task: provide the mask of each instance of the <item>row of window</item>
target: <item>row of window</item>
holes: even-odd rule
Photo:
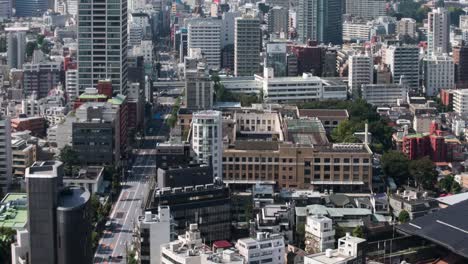
[[[277,163],[280,162],[280,159],[276,157],[275,158],[271,157],[223,157],[223,162],[263,162],[261,163],[269,162],[273,162]],[[313,163],[331,163],[332,159],[330,158],[314,158]],[[351,159],[349,158],[333,158],[333,163],[350,163]],[[362,158],[364,159],[357,158],[353,158],[352,161],[354,163],[362,163],[366,164],[370,162],[370,158]],[[298,162],[294,159],[290,158],[282,158],[281,161],[283,163],[293,163]],[[313,161],[304,161],[304,167],[310,167]]]

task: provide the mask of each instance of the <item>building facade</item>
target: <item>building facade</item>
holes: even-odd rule
[[[419,91],[420,68],[419,67],[419,49],[417,46],[405,45],[392,45],[386,49],[386,63],[390,66],[390,70],[392,75],[393,83],[397,84],[401,82],[402,76],[404,76],[403,80],[406,85],[408,85],[409,90],[413,93]]]
[[[260,20],[259,19],[249,15],[245,15],[235,19],[234,44],[234,76],[252,76],[259,71],[261,40]]]
[[[194,57],[189,52],[194,49],[200,49],[207,64],[210,69],[221,69],[221,24],[220,20],[210,19],[192,19],[188,23],[187,49],[190,57]]]
[[[8,116],[0,116],[0,151],[2,154],[0,157],[0,187],[3,193],[7,191],[11,184],[12,180],[12,156],[11,135],[11,131],[12,133],[10,119]]]
[[[455,82],[455,68],[453,58],[447,54],[442,54],[436,55],[432,54],[434,55],[430,55],[423,60],[424,72],[424,87],[426,96],[435,96],[439,94],[440,89],[450,89],[454,88]]]
[[[373,19],[377,17],[386,15],[386,0],[346,0],[346,11],[345,13],[356,17],[360,17],[369,20]]]
[[[359,95],[362,85],[369,84],[373,84],[373,78],[374,74],[373,69],[373,60],[372,56],[366,55],[354,55],[349,57],[349,67],[348,80],[348,84],[350,88],[350,93],[354,96]]]
[[[433,9],[432,12],[428,12],[428,20],[427,24],[428,26],[427,30],[428,48],[428,53],[438,54],[447,53],[450,51],[450,18],[448,10],[439,6],[437,9]]]

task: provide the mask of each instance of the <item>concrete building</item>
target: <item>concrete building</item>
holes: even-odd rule
[[[56,263],[60,264],[71,263],[91,263],[93,255],[91,249],[91,226],[90,219],[87,217],[90,194],[86,189],[76,187],[72,188],[61,189],[63,172],[63,166],[61,162],[55,161],[47,161],[43,162],[37,162],[27,169],[26,174],[26,185],[28,196],[28,220],[29,242],[29,263]],[[43,242],[48,240],[48,244]]]
[[[238,240],[235,247],[248,263],[258,261],[258,263],[266,263],[281,264],[285,263],[285,248],[284,239],[282,235],[273,234],[267,233],[257,233],[257,238],[246,238]]]
[[[273,68],[273,75],[277,77],[284,77],[288,76],[287,61],[287,43],[279,42],[274,42],[270,43],[267,43],[266,48],[266,68]]]
[[[468,114],[468,89],[461,89],[459,90],[455,90],[453,94],[453,108],[454,112],[455,112],[461,116],[464,116]]]
[[[334,128],[338,127],[340,123],[344,121],[349,120],[349,115],[347,109],[299,109],[298,107],[297,114],[299,118],[315,118],[319,119],[322,123],[327,132],[330,133]]]
[[[3,19],[8,18],[12,16],[12,0],[0,0],[0,19]]]
[[[289,8],[284,8],[279,6],[275,6],[269,10],[268,15],[268,31],[270,34],[274,34],[280,36],[282,36],[282,38],[287,38],[289,33]]]
[[[302,43],[306,43],[306,41],[311,40],[327,44],[331,43],[334,44],[342,44],[342,10],[343,0],[298,0],[297,5],[296,18],[297,16],[297,31],[299,39]]]
[[[196,49],[200,49],[203,56],[209,68],[214,70],[221,69],[221,21],[216,19],[206,19],[198,18],[189,20],[187,29],[188,31],[187,48],[189,57],[195,57],[190,52],[191,50]]]
[[[335,239],[335,231],[333,228],[333,221],[329,218],[319,215],[308,215],[305,227],[305,242],[306,246],[305,250],[309,253],[316,253],[325,252],[325,250],[330,249],[334,247]]]
[[[453,47],[453,52],[452,54],[455,66],[455,82],[458,87],[468,87],[468,46],[456,46],[458,47]]]
[[[416,32],[417,25],[415,20],[411,18],[402,18],[397,24],[397,34],[401,36],[408,36],[411,38],[415,38],[417,37]]]
[[[386,63],[390,66],[390,70],[392,75],[393,83],[400,83],[402,76],[404,76],[404,83],[408,85],[409,91],[413,93],[419,91],[419,73],[420,69],[419,64],[419,49],[417,46],[405,45],[392,45],[386,49]]]
[[[374,75],[373,68],[374,65],[372,56],[366,55],[353,55],[349,57],[349,63],[348,83],[350,90],[350,94],[353,96],[358,96],[361,90],[361,86],[367,84],[372,84]]]
[[[23,64],[23,92],[25,96],[36,94],[37,98],[39,99],[47,96],[50,90],[55,87],[61,82],[62,66],[60,62],[38,61],[33,60],[33,62]]]
[[[192,119],[192,148],[196,155],[199,163],[211,164],[213,171],[213,178],[222,177],[222,166],[223,144],[222,135],[223,137],[222,124],[222,117],[221,112],[217,111],[208,110],[194,113]]]
[[[435,54],[450,53],[450,19],[449,12],[445,8],[439,7],[435,9],[428,13],[428,20],[427,24],[428,26],[427,30],[428,48],[428,54]]]
[[[76,69],[70,69],[65,72],[65,90],[68,97],[71,101],[73,101],[79,97],[80,91],[78,83],[78,70]]]
[[[357,264],[366,262],[366,240],[361,238],[351,236],[348,232],[345,237],[338,239],[338,249],[329,249],[324,252],[306,256],[304,258],[304,264]]]
[[[171,241],[172,229],[170,211],[169,207],[165,206],[161,206],[158,210],[158,214],[153,214],[149,211],[145,212],[144,216],[139,217],[136,226],[136,232],[135,247],[137,256],[141,264],[158,264],[162,263],[161,256],[161,247],[162,245]]]
[[[77,186],[86,188],[91,194],[91,195],[96,194],[103,193],[105,188],[104,183],[104,167],[100,166],[90,166],[86,167],[83,167],[75,174],[64,175],[63,180],[63,184],[65,187],[72,186]],[[73,171],[70,172],[73,173]]]
[[[386,15],[386,0],[346,0],[345,13],[352,16],[359,17],[363,18],[367,20],[371,20],[378,17]]]
[[[19,180],[24,180],[26,168],[30,167],[36,160],[37,156],[36,145],[28,144],[26,140],[17,138],[11,140],[12,155],[12,163],[13,177]]]
[[[178,166],[162,168],[160,166],[157,171],[157,180],[158,188],[162,189],[168,187],[180,187],[201,185],[213,183],[212,168],[205,164],[179,164]]]
[[[127,0],[121,0],[110,2],[105,2],[98,0],[92,0],[85,3],[80,3],[78,7],[78,43],[80,43],[78,50],[78,80],[79,90],[84,92],[84,88],[95,87],[99,80],[110,79],[112,83],[113,90],[125,95],[127,92],[127,77],[128,73],[127,52],[128,39],[127,14]],[[106,12],[101,11],[106,9]]]
[[[367,21],[356,20],[353,20],[349,21],[345,21],[343,24],[343,41],[354,42],[358,42],[356,41],[363,42],[368,41],[370,38],[370,33],[372,28],[372,24],[367,22]]]
[[[54,7],[49,5],[50,0],[39,0],[35,1],[27,0],[17,0],[15,4],[16,16],[17,17],[38,17],[42,16],[44,12],[46,12],[48,8],[53,8]]]
[[[261,44],[261,39],[260,20],[252,15],[245,14],[241,17],[237,17],[235,20],[234,41],[234,76],[251,76],[259,71]]]
[[[11,132],[12,132],[11,128],[10,119],[8,116],[0,116],[0,151],[3,155],[0,155],[0,187],[3,193],[7,191],[12,181],[12,159],[11,136]]]
[[[401,192],[399,191],[396,193],[389,196],[389,204],[395,217],[398,217],[401,212],[404,211],[408,212],[411,220],[424,215],[432,213],[439,209],[438,202],[436,199],[428,196],[427,193],[418,192],[413,190],[406,190]]]
[[[212,109],[213,103],[213,94],[214,92],[213,87],[214,85],[210,78],[206,68],[206,64],[195,59],[193,63],[188,62],[191,58],[186,56],[185,61],[185,97],[184,95],[185,104],[184,104],[187,109],[194,110],[205,110]]]
[[[435,54],[426,56],[423,61],[424,79],[424,88],[426,96],[435,96],[439,94],[440,89],[450,89],[454,88],[455,82],[455,70],[454,61],[452,57],[447,54]]]
[[[19,28],[13,27],[15,28],[6,28],[5,31],[7,31],[7,65],[11,68],[22,69],[25,61],[26,49],[26,32],[29,28],[25,27],[23,28]],[[9,0],[5,0],[8,2]],[[1,7],[1,2],[0,5]]]
[[[405,102],[408,95],[408,89],[406,85],[398,84],[366,84],[362,86],[362,98],[366,100],[369,103],[376,106],[396,106],[398,101]]]

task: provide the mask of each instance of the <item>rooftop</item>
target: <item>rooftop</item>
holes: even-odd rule
[[[25,228],[27,220],[27,195],[22,193],[8,193],[0,203],[0,227],[3,227],[15,229],[21,229]]]
[[[103,166],[88,166],[90,167],[81,168],[78,173],[77,175],[68,175],[63,177],[64,180],[73,180],[71,179],[78,180],[92,180],[96,179],[103,174],[104,168]]]
[[[90,198],[90,194],[89,191],[82,187],[69,187],[65,189],[60,193],[58,204],[58,209],[61,210],[72,210],[76,208],[80,207],[87,203]]]
[[[320,119],[321,118],[329,117],[338,118],[343,118],[348,119],[349,115],[346,109],[299,109],[299,115],[302,117],[316,117]]]
[[[461,193],[453,195],[442,197],[435,199],[439,201],[439,203],[450,205],[458,204],[459,203],[468,200],[468,192],[464,192],[466,193]]]

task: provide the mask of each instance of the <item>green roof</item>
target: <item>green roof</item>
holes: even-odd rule
[[[88,94],[84,93],[79,96],[79,99],[106,99],[107,97],[106,95],[100,94]]]
[[[126,97],[123,95],[120,94],[116,96],[111,99],[108,100],[108,102],[113,104],[116,105],[120,105],[125,101]]]
[[[0,204],[0,227],[5,227],[15,229],[24,229],[26,225],[27,219],[27,208],[25,200],[27,199],[27,195],[22,193],[8,193],[5,197]]]

